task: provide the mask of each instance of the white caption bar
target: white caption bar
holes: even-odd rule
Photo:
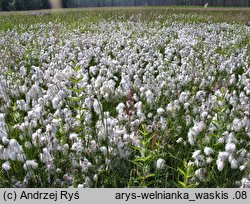
[[[149,203],[160,204],[167,203],[175,204],[191,203],[189,204],[207,203],[211,204],[211,200],[215,204],[228,204],[230,201],[238,203],[236,204],[250,203],[250,189],[216,189],[212,188],[204,189],[175,189],[171,188],[167,189],[119,189],[110,188],[100,189],[58,189],[52,188],[44,189],[19,189],[9,188],[3,189],[0,189],[0,204],[11,203],[23,204],[21,203],[30,204],[58,203],[62,204],[66,203],[79,204],[90,203],[97,204],[106,203],[110,204],[115,203],[124,203],[128,204],[132,203],[141,204]]]

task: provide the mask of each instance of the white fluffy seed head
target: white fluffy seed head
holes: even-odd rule
[[[197,150],[193,153],[192,157],[193,159],[197,159],[201,152],[201,150]]]
[[[2,165],[2,169],[6,171],[9,171],[11,169],[10,162],[8,161],[4,162]]]
[[[94,111],[97,112],[95,113],[99,115],[100,113],[101,115],[101,108],[99,103],[95,98],[93,105]]]
[[[157,160],[156,167],[158,169],[163,169],[165,166],[165,160],[164,160],[160,158]]]
[[[103,145],[100,149],[100,151],[104,154],[102,155],[107,156],[107,148],[104,146]]]
[[[223,160],[219,159],[216,161],[217,167],[217,168],[220,172],[221,171],[224,169],[225,164]]]
[[[250,180],[247,178],[243,178],[241,181],[242,186],[240,187],[245,188],[250,188]]]
[[[238,161],[235,159],[234,158],[231,162],[231,168],[233,169],[237,169],[238,167]]]
[[[213,149],[209,147],[205,147],[204,150],[204,152],[206,156],[211,156],[209,155],[213,154]]]
[[[236,148],[236,145],[235,144],[230,142],[231,143],[227,143],[225,147],[226,152],[232,153],[235,152]]]
[[[219,152],[218,158],[224,161],[226,161],[230,155],[228,152]]]
[[[157,110],[157,114],[160,116],[166,111],[162,108],[158,108]]]
[[[213,158],[209,157],[206,159],[206,163],[209,164],[211,164],[213,162]]]

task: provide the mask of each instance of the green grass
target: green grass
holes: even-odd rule
[[[5,31],[11,29],[28,29],[32,25],[40,23],[46,24],[50,22],[59,23],[65,24],[70,27],[74,27],[91,22],[97,22],[100,20],[113,18],[115,16],[119,16],[123,17],[128,18],[135,14],[140,14],[142,17],[142,19],[149,20],[157,16],[161,15],[167,18],[175,14],[195,15],[190,19],[177,19],[177,21],[181,21],[208,22],[206,21],[214,22],[218,22],[239,23],[249,25],[250,21],[250,9],[246,8],[226,8],[212,7],[206,9],[202,7],[187,7],[183,6],[181,7],[171,6],[169,7],[136,7],[96,8],[68,9],[62,9],[53,11],[49,10],[33,11],[9,12],[4,12],[0,13],[0,30]]]

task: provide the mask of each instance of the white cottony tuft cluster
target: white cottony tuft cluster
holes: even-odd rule
[[[24,169],[27,170],[34,170],[38,168],[38,163],[36,161],[32,160],[27,160],[23,166]]]
[[[160,159],[157,160],[157,164],[156,165],[157,169],[163,169],[165,166],[165,160],[164,160],[160,158]]]
[[[194,145],[196,140],[196,138],[201,131],[206,127],[206,124],[202,121],[200,122],[195,123],[193,127],[189,130],[188,135],[188,140],[191,145]]]
[[[245,25],[222,23],[189,23],[185,21],[196,19],[194,15],[171,15],[167,18],[160,15],[152,21],[145,21],[137,14],[128,19],[123,15],[98,22],[85,24],[77,22],[74,29],[58,23],[36,24],[29,27],[20,25],[20,30],[10,30],[0,34],[0,160],[4,175],[11,173],[20,175],[14,179],[10,178],[7,182],[14,182],[9,186],[28,187],[31,180],[39,186],[42,179],[48,185],[58,187],[78,186],[82,187],[111,186],[104,177],[128,176],[134,174],[140,176],[130,159],[133,158],[137,161],[150,161],[142,171],[151,174],[160,172],[159,177],[166,171],[172,172],[182,168],[182,160],[193,164],[190,171],[188,183],[196,182],[202,186],[204,179],[210,179],[220,171],[229,176],[232,169],[242,187],[249,187],[248,179],[250,160],[249,148],[250,130],[250,109],[249,26]],[[126,178],[120,180],[115,185],[119,186]],[[141,131],[145,124],[146,133]],[[154,152],[148,158],[148,152]],[[40,172],[42,177],[36,176]]]
[[[8,161],[4,162],[2,165],[2,169],[6,171],[9,171],[11,169],[10,162]]]

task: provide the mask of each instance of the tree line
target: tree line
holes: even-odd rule
[[[207,2],[209,6],[225,6],[234,7],[238,6],[243,7],[250,7],[250,0],[61,0],[63,8],[80,7],[94,7],[117,6],[152,6],[175,5],[183,5],[204,6]],[[31,1],[23,0],[0,0],[0,10],[4,11],[25,10],[46,9],[50,9],[50,0],[29,0]]]

